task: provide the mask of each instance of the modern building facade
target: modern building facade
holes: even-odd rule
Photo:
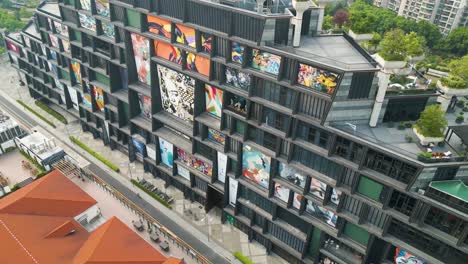
[[[398,13],[398,15],[417,20],[425,20],[437,25],[443,34],[447,35],[452,30],[459,27],[466,27],[468,18],[468,4],[466,0],[374,0],[374,5],[385,8],[387,8]]]
[[[458,181],[460,187],[468,178],[468,163],[463,155],[451,148],[452,155],[437,159],[418,157],[418,143],[405,141],[404,134],[381,124],[389,110],[413,105],[416,118],[423,107],[434,102],[435,93],[411,95],[387,93],[376,129],[368,125],[378,90],[378,64],[347,35],[316,35],[320,10],[308,9],[300,20],[302,24],[300,46],[292,47],[294,27],[291,22],[298,23],[291,3],[274,1],[259,5],[253,1],[143,0],[65,0],[58,3],[45,2],[39,6],[34,22],[25,27],[21,34],[5,37],[12,64],[22,72],[33,97],[56,104],[79,118],[83,128],[112,148],[128,154],[130,161],[141,161],[147,171],[183,192],[186,198],[201,203],[207,211],[215,207],[223,209],[222,218],[247,233],[249,237],[292,263],[400,263],[410,258],[431,263],[468,263],[468,233],[466,192],[450,191],[447,184],[430,184],[436,181]],[[451,139],[458,138],[462,127],[450,131]],[[402,121],[399,113],[387,118],[392,121]]]

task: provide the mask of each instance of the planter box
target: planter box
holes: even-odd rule
[[[426,137],[421,134],[418,133],[416,129],[417,128],[413,128],[413,131],[420,141],[420,144],[424,146],[426,146],[430,144],[431,143],[438,144],[436,143],[442,142],[444,141],[444,137]]]
[[[292,5],[296,11],[303,11],[307,10],[312,7],[312,2],[310,1],[300,2],[293,0],[292,3]]]
[[[348,35],[352,38],[357,42],[363,42],[368,41],[372,39],[373,35],[372,33],[360,34],[354,33],[351,29],[348,31]]]
[[[409,59],[411,62],[415,63],[423,61],[425,59],[425,55],[420,55],[422,56],[416,56],[414,57],[410,56]]]
[[[442,91],[443,91],[445,95],[454,96],[452,95],[461,96],[468,96],[468,87],[463,89],[457,89],[448,87],[443,85],[441,81],[438,81],[437,83],[437,87]]]
[[[405,67],[407,64],[407,62],[403,61],[387,61],[381,57],[377,52],[376,54],[372,55],[376,62],[378,62],[381,66],[382,67],[387,70],[396,70],[405,68]]]

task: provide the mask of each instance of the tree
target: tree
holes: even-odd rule
[[[345,10],[341,9],[337,11],[333,17],[333,20],[336,25],[340,28],[346,23],[348,22],[349,18],[349,14]]]
[[[352,31],[356,33],[361,34],[373,32],[378,19],[375,12],[373,12],[373,8],[361,0],[358,0],[352,4],[349,10],[349,19],[351,26]]]
[[[430,48],[434,47],[441,42],[442,38],[442,34],[437,26],[425,20],[420,20],[417,24],[417,29],[414,31],[418,33],[418,35],[424,37],[427,42],[427,46]]]
[[[404,32],[400,29],[396,29],[386,33],[383,39],[380,44],[382,49],[379,53],[385,60],[392,61],[396,61],[405,59],[406,55],[406,45],[404,45],[405,41],[405,36]]]
[[[448,67],[450,71],[450,76],[447,78],[443,78],[441,81],[446,85],[447,85],[452,88],[467,88],[468,86],[468,55],[456,60],[452,60],[449,64]]]
[[[6,9],[11,9],[13,6],[12,2],[9,0],[3,0],[0,2],[0,6]]]
[[[421,114],[419,119],[416,124],[416,130],[421,134],[426,137],[443,137],[443,133],[447,126],[447,121],[445,117],[445,114],[440,105],[434,104],[435,105],[428,106]]]
[[[403,46],[404,44],[406,50],[406,54],[414,57],[423,55],[426,42],[424,38],[425,37],[418,36],[418,34],[414,32],[405,35]]]
[[[324,30],[328,30],[333,28],[333,17],[329,15],[326,15],[324,18],[323,24],[322,25],[322,29]]]
[[[378,33],[374,33],[372,39],[369,40],[369,45],[375,49],[377,48],[377,47],[380,43],[382,39],[382,36]]]
[[[442,45],[442,47],[445,51],[462,56],[468,54],[468,27],[461,27],[451,31],[446,39]]]

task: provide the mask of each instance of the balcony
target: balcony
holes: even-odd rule
[[[447,205],[460,211],[468,214],[468,186],[459,180],[454,180],[452,181],[435,181],[430,183],[429,187],[425,193],[425,197],[426,196]]]

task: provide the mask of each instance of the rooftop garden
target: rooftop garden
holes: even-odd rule
[[[468,55],[467,55],[459,59],[453,60],[448,64],[449,76],[440,78],[440,80],[443,85],[455,89],[468,89]]]

